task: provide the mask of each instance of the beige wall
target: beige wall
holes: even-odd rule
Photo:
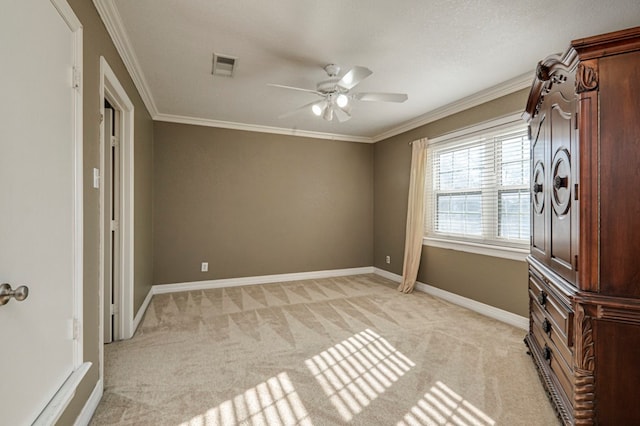
[[[72,424],[93,390],[99,378],[99,296],[98,292],[99,236],[99,191],[92,187],[92,168],[99,168],[99,110],[100,106],[99,91],[99,57],[104,56],[133,103],[135,110],[134,136],[135,196],[135,245],[134,249],[135,265],[134,311],[138,309],[151,286],[152,268],[151,207],[152,147],[153,128],[151,118],[144,105],[91,1],[85,0],[68,0],[71,6],[83,25],[83,83],[84,131],[83,135],[84,161],[84,311],[84,360],[94,363],[80,386],[73,400],[57,424],[64,425]]]
[[[528,94],[528,88],[450,116],[375,144],[374,161],[374,266],[398,274],[402,274],[402,267],[411,153],[409,142],[424,137],[434,138],[456,130],[523,110]],[[450,250],[423,247],[420,271],[417,279],[424,283],[527,317],[527,272],[526,263],[493,257],[476,255]],[[384,264],[386,255],[391,256],[391,265]]]
[[[247,132],[163,123],[153,123],[92,3],[85,0],[68,0],[84,27],[84,174],[89,177],[99,165],[99,57],[105,56],[135,106],[135,284],[134,307],[136,312],[153,283],[165,283],[367,266],[372,265],[397,273],[401,272],[410,154],[408,142],[423,136],[432,137],[521,109],[526,99],[525,90],[372,145]],[[425,247],[419,279],[423,282],[526,316],[526,267],[524,263]],[[72,424],[98,381],[98,330],[99,192],[91,187],[91,179],[85,179],[84,200],[84,359],[94,363],[58,424]],[[209,273],[199,273],[200,261],[209,261]],[[390,267],[383,262],[385,254],[393,257]]]
[[[177,124],[155,122],[154,130],[154,283],[158,284],[371,266],[373,249],[373,145]],[[209,272],[200,272],[201,261],[209,261]]]

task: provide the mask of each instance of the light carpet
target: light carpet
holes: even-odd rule
[[[523,343],[524,331],[417,291],[409,296],[396,291],[396,284],[374,274],[155,295],[134,338],[105,346],[105,392],[92,420],[91,425],[271,425],[286,424],[321,425],[559,425]]]

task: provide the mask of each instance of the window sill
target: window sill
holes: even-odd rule
[[[519,261],[525,261],[527,256],[530,254],[528,249],[498,246],[462,241],[454,241],[430,237],[423,237],[423,245],[460,251],[502,258]]]

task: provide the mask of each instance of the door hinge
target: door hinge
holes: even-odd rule
[[[72,86],[74,89],[79,90],[81,86],[82,78],[82,74],[80,70],[76,67],[73,67]]]
[[[115,231],[115,230],[119,229],[119,221],[117,220],[111,220],[110,225],[110,229],[111,231]]]
[[[576,112],[575,115],[575,123],[574,128],[577,130],[579,126],[578,125],[578,112]]]
[[[110,315],[113,315],[111,316],[118,314],[118,306],[115,304],[111,304],[110,307]]]
[[[578,271],[578,259],[579,261],[578,255],[575,255],[574,258],[574,270],[577,271]]]
[[[579,200],[579,184],[575,183],[577,184],[574,184],[574,200]]]
[[[117,137],[113,136],[111,138],[111,146],[114,147],[118,147],[119,145],[119,139]]]

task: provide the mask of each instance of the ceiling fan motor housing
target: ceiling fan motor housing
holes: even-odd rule
[[[338,78],[332,78],[327,80],[319,82],[317,85],[317,91],[324,94],[337,93],[337,94],[342,93],[347,93],[347,90],[341,88],[336,84],[341,80]]]
[[[341,69],[338,65],[332,64],[327,64],[324,68],[324,69],[330,77],[336,77],[339,73]]]

